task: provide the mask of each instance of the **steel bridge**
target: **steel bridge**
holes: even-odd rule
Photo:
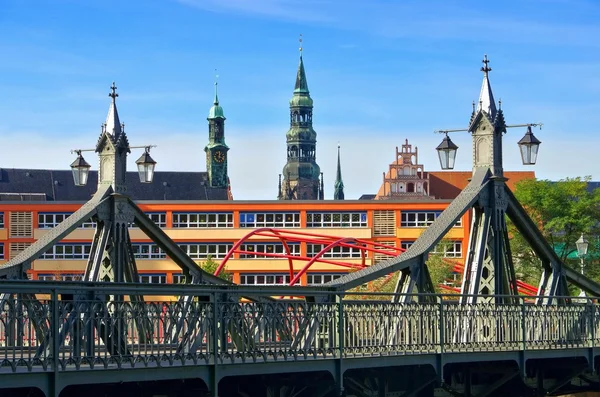
[[[95,150],[100,158],[98,190],[88,203],[0,268],[0,394],[41,393],[47,396],[93,395],[109,386],[116,396],[141,388],[146,395],[273,396],[359,396],[396,397],[446,395],[450,396],[555,395],[576,391],[600,390],[598,344],[600,336],[600,284],[565,266],[506,185],[502,167],[502,138],[507,128],[502,110],[496,108],[488,78],[488,61],[486,57],[479,106],[474,109],[467,131],[473,136],[473,175],[470,183],[409,249],[371,266],[363,266],[321,287],[290,286],[254,288],[238,286],[206,273],[128,197],[125,179],[126,159],[131,147],[117,115],[114,87],[109,113]],[[27,273],[36,259],[91,217],[97,226],[83,282],[28,282]],[[436,294],[426,263],[430,253],[467,210],[472,212],[471,235],[464,266],[460,293],[449,296]],[[157,244],[187,277],[184,285],[140,285],[128,228],[133,223]],[[506,223],[508,217],[538,256],[543,274],[533,298],[520,293],[525,287],[516,279]],[[392,294],[365,293],[360,289],[363,284],[398,273],[396,289]],[[291,265],[292,285],[313,262],[327,260],[316,256],[299,272]],[[322,244],[333,245],[366,245],[362,240],[340,239]],[[569,284],[584,290],[587,298],[569,297]],[[252,233],[278,233],[285,244],[282,232],[259,230]],[[373,244],[367,249],[376,252],[384,248]]]

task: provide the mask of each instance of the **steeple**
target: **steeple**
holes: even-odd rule
[[[290,127],[286,135],[287,151],[287,162],[283,170],[284,179],[281,189],[282,193],[280,196],[285,200],[318,200],[322,195],[322,190],[320,184],[320,168],[316,162],[316,133],[313,128],[312,121],[313,101],[310,97],[302,55],[302,38],[300,38],[300,60],[293,95],[289,103],[290,107]]]
[[[482,61],[484,65],[481,70],[484,74],[480,95],[478,104],[477,111],[483,110],[492,120],[495,118],[497,110],[491,87],[489,80],[488,74],[492,69],[488,65],[489,61],[486,54]]]
[[[342,178],[341,166],[340,157],[340,144],[338,144],[337,161],[337,165],[336,178],[334,186],[334,200],[344,200],[344,186]]]
[[[211,187],[225,188],[229,186],[229,181],[227,169],[229,147],[226,145],[224,136],[225,118],[223,110],[219,103],[218,94],[218,82],[215,80],[215,93],[213,105],[210,109],[207,119],[209,128],[209,141],[204,150],[206,154],[206,167],[208,175],[209,183]]]
[[[208,119],[213,119],[220,118],[225,119],[223,108],[219,105],[218,92],[218,81],[215,81],[214,86],[215,84],[215,96],[214,100],[213,105],[210,109]]]
[[[117,109],[116,102],[116,98],[120,95],[116,92],[117,88],[114,81],[111,87],[110,86],[111,92],[107,95],[112,98],[104,127],[107,133],[113,136],[114,140],[118,138],[122,132],[122,129]]]

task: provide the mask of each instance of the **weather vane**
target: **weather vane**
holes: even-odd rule
[[[302,54],[303,49],[302,45],[303,37],[302,39],[302,34],[300,34],[299,38],[299,42],[300,46],[299,49],[301,56]]]

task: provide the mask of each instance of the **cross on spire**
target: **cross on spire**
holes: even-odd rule
[[[116,92],[117,88],[114,81],[113,81],[112,85],[110,88],[112,92],[110,94],[109,92],[109,97],[111,97],[114,103],[119,94],[117,93]]]
[[[490,62],[487,57],[487,54],[485,54],[483,59],[482,62],[484,65],[480,70],[487,74],[488,72],[492,70],[488,65],[489,61]]]

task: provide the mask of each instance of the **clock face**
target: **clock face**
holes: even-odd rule
[[[221,151],[215,151],[213,157],[215,161],[215,162],[222,163],[225,161],[225,153]]]

